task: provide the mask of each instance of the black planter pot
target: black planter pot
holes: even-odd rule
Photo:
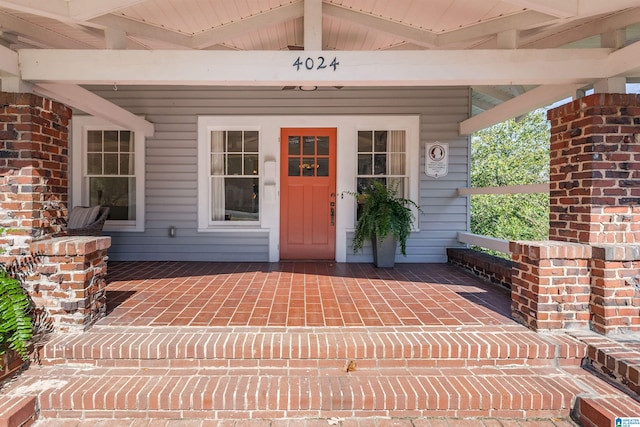
[[[374,263],[378,268],[390,268],[394,267],[397,244],[397,242],[392,233],[381,239],[375,236],[372,236],[372,240]]]

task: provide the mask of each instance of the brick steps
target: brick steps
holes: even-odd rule
[[[2,392],[7,395],[37,394],[41,420],[130,420],[183,419],[200,425],[201,420],[313,420],[340,417],[347,419],[394,419],[446,417],[452,418],[567,419],[575,406],[577,397],[615,396],[609,385],[579,367],[587,346],[567,335],[547,335],[534,333],[516,325],[503,326],[366,328],[144,328],[96,327],[84,334],[55,336],[42,350],[43,366],[31,368]],[[582,399],[584,409],[592,402]]]
[[[552,366],[558,363],[577,364],[584,355],[584,344],[562,335],[546,336],[527,331],[515,326],[452,328],[409,327],[403,328],[253,328],[249,327],[227,328],[144,328],[94,327],[90,333],[68,337],[61,335],[51,340],[45,348],[41,357],[45,364],[68,363],[129,366],[137,364],[143,366],[150,361],[157,361],[168,366],[180,360],[191,360],[194,364],[218,366],[225,363],[234,365],[238,360],[269,364],[275,360],[282,366],[283,361],[340,359],[344,362],[353,359],[368,359],[380,361],[391,359],[406,360],[408,365],[429,366],[470,366],[503,365]]]

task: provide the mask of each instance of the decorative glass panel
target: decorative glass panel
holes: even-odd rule
[[[300,153],[300,137],[296,136],[290,136],[289,139],[288,143],[289,151],[288,150],[289,155],[299,155]]]
[[[306,155],[314,155],[316,151],[315,150],[315,137],[313,136],[306,136],[304,137],[303,150],[303,154]]]
[[[329,159],[327,158],[320,158],[316,160],[318,165],[317,170],[317,176],[322,176],[324,177],[329,176]]]
[[[321,136],[317,138],[317,154],[320,155],[329,155],[329,138],[325,136]]]
[[[301,173],[300,160],[299,158],[290,158],[288,162],[288,176],[300,176]]]

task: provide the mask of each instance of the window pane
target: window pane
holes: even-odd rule
[[[242,152],[242,131],[228,131],[227,150],[229,152]]]
[[[242,175],[242,154],[237,154],[239,155],[233,154],[235,155],[227,155],[227,175]]]
[[[317,138],[317,154],[320,155],[329,155],[329,138],[327,137],[322,136]]]
[[[303,159],[302,170],[302,175],[305,176],[314,176],[316,167],[315,168],[315,163],[313,158],[305,158]]]
[[[217,176],[224,175],[225,170],[224,169],[224,154],[222,153],[216,153],[211,155],[211,175],[213,176]]]
[[[211,134],[211,152],[214,153],[223,153],[225,149],[224,142],[224,131],[212,131]]]
[[[253,152],[257,153],[259,144],[258,143],[258,132],[256,131],[248,131],[244,132],[244,140],[245,152]]]
[[[289,139],[288,143],[289,151],[288,150],[289,155],[299,155],[300,153],[300,137],[296,136],[290,136]]]
[[[117,131],[104,131],[104,152],[118,152],[119,140],[118,136],[119,132]]]
[[[132,175],[133,173],[133,164],[132,157],[134,156],[127,154],[121,154],[120,157],[120,175]]]
[[[120,131],[120,152],[132,152],[133,150],[133,146],[132,139],[133,133],[129,131]]]
[[[380,154],[376,154],[375,156],[374,154],[374,174],[377,175],[383,175],[387,174],[387,156],[384,154],[378,155]]]
[[[317,171],[317,176],[329,176],[329,159],[327,158],[321,158],[317,159],[318,166]]]
[[[300,176],[301,169],[300,166],[300,159],[298,158],[290,158],[288,162],[288,176]]]
[[[118,168],[119,164],[119,158],[118,154],[104,154],[104,168],[103,175],[119,175],[119,170]]]
[[[102,175],[102,154],[96,153],[89,153],[87,156],[87,173],[90,175]]]
[[[405,175],[405,153],[393,153],[389,155],[389,175]]]
[[[101,205],[110,207],[109,220],[135,220],[135,178],[131,177],[95,177],[89,179],[90,206]]]
[[[311,136],[305,136],[303,140],[303,154],[306,155],[311,155],[315,154],[315,137]]]
[[[376,152],[386,152],[387,150],[387,131],[375,131],[374,150]]]
[[[373,146],[372,131],[358,131],[358,152],[373,152]]]
[[[258,192],[259,186],[259,180],[256,178],[225,178],[225,220],[234,221],[257,221],[259,218],[259,196]]]
[[[358,157],[358,174],[361,175],[371,175],[372,173],[372,156],[369,154],[359,154]]]
[[[102,131],[87,131],[87,152],[102,152]]]
[[[258,155],[254,155],[252,154],[250,155],[245,155],[244,158],[244,174],[247,175],[257,175],[258,173]]]

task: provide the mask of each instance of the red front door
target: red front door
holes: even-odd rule
[[[281,130],[281,205],[280,240],[280,259],[302,259],[335,260],[336,182],[336,128],[306,128],[298,129],[288,128]]]

